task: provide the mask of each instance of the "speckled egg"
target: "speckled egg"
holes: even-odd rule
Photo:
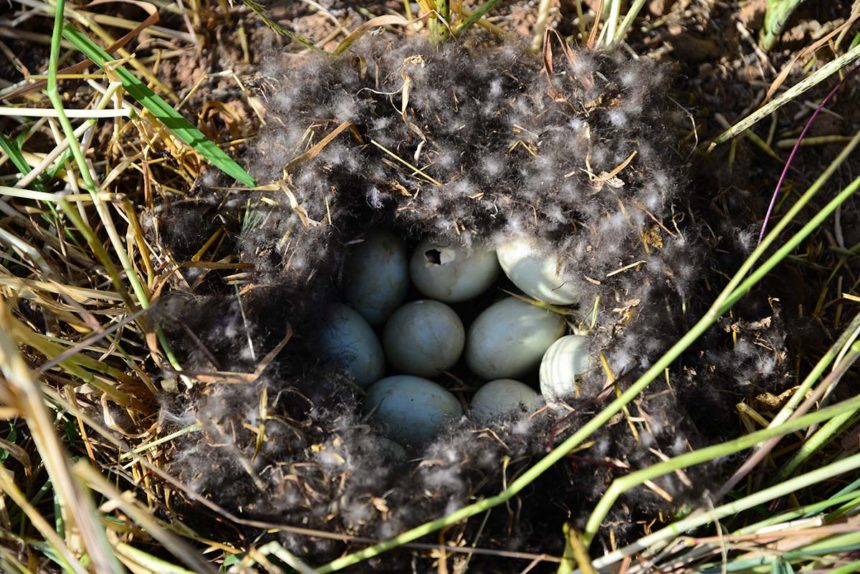
[[[385,368],[385,359],[382,346],[372,328],[362,316],[354,310],[344,304],[332,304],[325,316],[319,338],[319,347],[322,355],[348,372],[359,386],[366,387],[384,376]]]
[[[382,428],[386,437],[404,446],[420,447],[427,444],[444,429],[463,415],[463,410],[460,403],[455,396],[439,385],[426,379],[405,375],[398,375],[385,378],[375,383],[368,389],[365,401],[365,409]]]
[[[470,327],[467,338],[465,357],[469,368],[478,376],[488,380],[519,377],[536,368],[549,346],[564,333],[565,323],[561,316],[512,297],[508,297],[492,305],[479,315]]]
[[[364,241],[353,246],[344,264],[343,273],[343,290],[348,303],[372,325],[381,325],[388,317],[405,299],[409,286],[409,279],[407,250],[404,241],[388,230],[376,230],[367,235]]]
[[[386,356],[394,370],[404,373],[428,377],[437,376],[454,365],[462,353],[465,342],[465,329],[458,315],[449,307],[443,303],[430,300],[420,300],[403,305],[392,314],[385,326],[382,339]]]
[[[578,301],[578,294],[574,286],[559,275],[560,261],[557,253],[542,251],[534,238],[520,237],[497,246],[497,254],[500,265],[510,280],[525,293],[534,298],[554,305],[569,305]]]
[[[499,379],[487,383],[480,388],[474,396],[470,406],[472,418],[478,422],[484,424],[501,417],[524,413],[533,409],[539,397],[538,393],[526,384],[512,379]]]
[[[495,252],[476,246],[469,250],[461,246],[439,244],[424,240],[416,248],[410,261],[410,273],[413,283],[419,291],[427,297],[446,302],[460,302],[476,297],[491,287],[499,273],[500,269]]]
[[[551,345],[546,352],[541,362],[540,371],[540,384],[541,392],[548,403],[562,400],[576,395],[576,384],[577,378],[587,371],[590,365],[588,353],[589,340],[586,336],[570,335],[561,338]]]

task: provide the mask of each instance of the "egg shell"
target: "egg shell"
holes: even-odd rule
[[[348,303],[372,325],[381,325],[388,317],[405,299],[409,286],[409,279],[407,249],[404,241],[388,230],[376,230],[367,235],[364,241],[353,246],[344,264],[343,273],[343,289]]]
[[[489,380],[520,377],[538,366],[542,356],[552,343],[564,333],[565,323],[561,316],[512,297],[508,297],[490,306],[478,316],[470,327],[467,338],[465,357],[470,370],[480,377]]]
[[[446,302],[460,302],[476,297],[491,287],[501,271],[495,252],[477,246],[469,250],[461,246],[440,244],[424,240],[416,248],[410,261],[410,273],[413,283],[422,294],[430,298]]]
[[[359,313],[345,305],[335,303],[328,309],[320,333],[319,342],[321,354],[348,372],[359,386],[365,387],[385,376],[385,360],[382,345],[371,327]]]
[[[531,410],[538,400],[539,394],[526,384],[512,379],[499,379],[487,383],[480,388],[473,397],[470,407],[473,419],[480,423],[485,424],[500,417],[523,413]]]
[[[430,300],[420,300],[403,305],[392,314],[385,326],[382,339],[385,353],[394,370],[404,373],[427,377],[437,376],[454,365],[462,353],[465,343],[465,329],[460,319],[452,309],[443,303]]]
[[[576,379],[589,369],[590,365],[589,354],[589,338],[582,336],[571,335],[560,338],[546,352],[541,362],[540,371],[540,384],[541,392],[548,403],[557,402],[576,395]]]
[[[522,291],[532,297],[547,303],[558,305],[569,305],[577,302],[579,297],[574,285],[568,282],[559,274],[560,262],[557,253],[542,251],[534,238],[521,237],[501,244],[497,248],[498,260],[507,277]]]
[[[398,375],[382,379],[369,387],[365,401],[365,409],[382,428],[384,436],[404,446],[422,447],[432,441],[435,436],[463,415],[463,409],[456,397],[439,385],[426,379],[407,375]]]

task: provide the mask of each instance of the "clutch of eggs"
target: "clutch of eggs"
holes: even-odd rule
[[[519,237],[499,245],[496,252],[478,245],[472,247],[422,240],[409,258],[406,243],[386,228],[370,232],[362,243],[354,245],[343,267],[343,292],[348,305],[334,304],[327,311],[320,338],[321,355],[351,375],[357,385],[366,389],[365,411],[381,428],[385,437],[403,446],[422,447],[465,412],[460,400],[433,379],[450,369],[462,359],[472,374],[487,381],[473,396],[469,411],[471,418],[482,424],[532,411],[544,401],[550,404],[577,396],[577,380],[589,369],[588,337],[566,334],[567,326],[563,316],[516,297],[506,297],[488,306],[466,329],[457,313],[447,303],[458,304],[475,298],[491,289],[502,271],[516,287],[534,299],[554,305],[572,305],[579,300],[574,286],[564,280],[558,254],[540,246],[534,238]],[[539,371],[540,394],[519,379]],[[405,303],[411,281],[417,291],[427,298]]]

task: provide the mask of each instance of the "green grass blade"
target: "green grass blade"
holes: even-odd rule
[[[851,574],[860,571],[860,561],[854,561],[832,570],[830,574]]]
[[[767,0],[767,5],[764,22],[760,36],[759,44],[762,49],[769,52],[776,44],[779,40],[787,24],[789,19],[794,12],[804,0]]]
[[[628,11],[619,28],[613,36],[607,40],[609,40],[608,49],[616,49],[623,41],[633,24],[635,19],[645,4],[645,0],[635,0]]]
[[[499,0],[488,0],[483,4],[464,21],[456,28],[455,36],[458,36],[470,27],[476,23],[490,11],[495,7]]]
[[[824,420],[828,420],[845,412],[855,412],[860,404],[860,398],[856,397],[785,423],[779,427],[763,429],[726,442],[692,451],[650,466],[615,479],[597,505],[589,518],[583,535],[586,544],[590,544],[596,535],[600,526],[614,504],[622,495],[637,486],[675,471],[739,452],[775,436],[782,436]]]
[[[245,186],[252,187],[256,185],[255,181],[245,170],[168,103],[154,92],[123,66],[111,66],[111,70],[118,76],[125,90],[137,101],[148,110],[166,127],[181,140],[191,147],[216,167]],[[63,37],[101,68],[114,61],[110,55],[79,30],[67,24],[63,31]]]
[[[21,151],[20,147],[16,141],[8,138],[0,133],[0,149],[8,156],[19,172],[23,175],[30,173],[31,169]],[[45,189],[41,177],[34,182],[35,189],[44,193]]]

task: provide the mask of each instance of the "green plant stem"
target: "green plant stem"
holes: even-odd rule
[[[860,396],[841,403],[803,416],[775,428],[767,428],[724,443],[693,451],[653,465],[615,480],[598,503],[588,520],[583,535],[584,542],[589,545],[597,533],[600,525],[620,496],[645,482],[688,467],[744,450],[771,438],[785,435],[845,413],[850,413],[860,408]],[[707,522],[711,520],[707,513],[702,513]]]
[[[811,437],[804,442],[788,463],[780,470],[779,474],[780,478],[785,478],[790,475],[811,456],[832,440],[843,427],[856,418],[857,411],[845,413],[832,419],[815,432]]]
[[[465,20],[456,28],[454,35],[458,36],[476,23],[498,4],[499,0],[487,0]]]
[[[68,201],[61,197],[58,203],[66,216],[70,219],[77,230],[83,235],[92,251],[108,272],[117,291],[129,308],[133,310],[133,303],[129,298],[119,279],[112,261],[90,226],[71,205]],[[181,371],[181,367],[161,327],[156,327],[156,335],[169,362],[175,370]],[[149,300],[145,298],[146,306],[142,305],[143,309],[150,309]],[[134,277],[138,277],[135,272]]]
[[[788,401],[772,420],[769,426],[778,425],[788,419],[803,400],[816,381],[819,379],[849,341],[853,334],[860,326],[860,313],[858,313],[838,339],[819,360]]]
[[[620,16],[622,0],[610,0],[607,7],[608,11],[608,15],[600,34],[598,41],[598,47],[602,44],[609,48],[617,30],[618,20]]]
[[[777,516],[769,518],[738,530],[735,534],[742,534],[753,533],[765,527],[789,522],[797,519],[811,516],[836,505],[856,500],[860,495],[855,490],[841,495],[835,496],[823,501],[803,506]]]
[[[646,0],[635,0],[631,6],[616,33],[611,37],[607,46],[608,49],[616,49],[624,40],[635,19],[645,4]]]
[[[25,177],[33,171],[30,167],[19,146],[17,141],[7,138],[0,133],[0,149],[7,155],[22,177]],[[35,178],[34,186],[38,192],[45,192],[44,181],[40,178]]]
[[[97,212],[106,230],[117,255],[141,307],[147,310],[150,306],[149,297],[129,258],[106,204],[102,200],[77,139],[74,128],[65,113],[62,101],[57,84],[57,74],[60,43],[63,33],[63,11],[65,0],[57,0],[57,9],[58,17],[52,39],[51,54],[46,92],[54,108],[57,112],[59,121],[86,188],[91,196]],[[156,334],[173,369],[182,370],[166,338],[160,328],[156,328]],[[106,257],[102,263],[108,271],[117,290],[121,293],[125,291],[110,260]],[[94,252],[98,254],[102,250],[96,247],[98,243],[92,232],[79,228],[80,233],[84,234]],[[86,223],[81,219],[77,220],[81,223]],[[136,311],[132,306],[131,311]]]
[[[755,285],[759,281],[778,263],[790,253],[829,216],[844,202],[860,189],[860,177],[858,177],[842,191],[804,225],[800,231],[782,245],[768,261],[754,272],[725,300],[730,307]]]
[[[747,259],[702,318],[636,381],[611,403],[563,442],[522,474],[498,495],[479,501],[438,519],[428,522],[383,542],[337,559],[319,569],[324,574],[353,565],[448,526],[469,518],[508,501],[603,426],[656,379],[690,346],[764,276],[768,273],[860,186],[860,178],[855,180],[795,234],[771,257],[745,280],[753,267],[795,215],[822,187],[860,141],[860,131],[852,141],[803,195],[787,214],[771,231]]]
[[[605,568],[633,554],[641,552],[654,545],[677,537],[690,530],[711,522],[740,513],[803,488],[810,487],[844,473],[853,471],[860,467],[860,453],[752,494],[739,500],[728,503],[704,513],[681,520],[647,536],[626,547],[610,553],[594,561],[593,566],[597,569]]]
[[[853,574],[860,571],[860,560],[858,560],[833,569],[830,574]]]
[[[779,39],[789,19],[794,11],[804,0],[768,0],[765,15],[763,26],[761,30],[759,43],[761,48],[765,51],[771,50]]]
[[[829,373],[817,390],[805,400],[798,410],[792,413],[791,418],[803,415],[813,407],[821,398],[828,388],[831,388],[837,384],[857,359],[857,353],[849,353],[838,362],[831,373]],[[760,446],[729,479],[714,496],[715,500],[720,500],[727,494],[754,468],[763,461],[766,456],[780,441],[781,436],[768,441]],[[776,426],[771,424],[769,428]]]
[[[42,159],[39,165],[15,184],[16,188],[26,188],[37,177],[42,177],[45,171],[49,177],[53,177],[68,160],[70,156],[68,139],[64,139]],[[94,106],[93,109],[100,110],[106,108],[121,85],[115,83],[111,83]],[[96,120],[87,119],[75,131],[75,139],[82,137],[90,129],[96,125]]]

